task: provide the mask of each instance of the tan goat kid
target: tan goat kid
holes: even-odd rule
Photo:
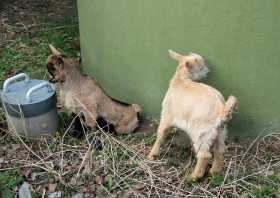
[[[98,85],[94,78],[85,75],[80,72],[80,66],[78,62],[73,59],[64,57],[57,49],[50,45],[50,47],[52,54],[47,61],[47,67],[49,74],[49,81],[55,83],[59,91],[60,100],[62,104],[69,111],[76,114],[83,113],[87,125],[94,129],[96,126],[96,120],[101,117],[109,123],[114,125],[116,132],[122,134],[126,134],[135,130],[139,123],[138,114],[141,111],[139,105],[135,104],[129,105],[125,105],[118,102],[107,96],[103,90]]]
[[[226,124],[231,118],[232,112],[236,105],[237,100],[234,96],[230,96],[226,103],[220,92],[212,87],[195,81],[205,77],[209,71],[208,67],[205,65],[204,60],[200,55],[192,53],[188,55],[184,56],[170,50],[169,54],[171,57],[179,62],[175,73],[169,84],[169,88],[163,100],[160,124],[158,128],[156,141],[152,148],[152,149],[148,156],[148,160],[154,160],[159,153],[160,147],[168,134],[168,127],[175,126],[186,132],[190,138],[193,144],[197,159],[197,163],[191,175],[192,180],[197,180],[204,176],[209,160],[212,156],[210,151],[213,151],[214,157],[212,167],[209,172],[212,174],[216,174],[221,171],[224,158],[226,130]]]

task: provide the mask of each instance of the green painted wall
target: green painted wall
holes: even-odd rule
[[[196,52],[205,57],[212,72],[206,82],[222,91],[226,98],[232,92],[239,100],[239,112],[235,117],[231,125],[231,134],[244,134],[245,136],[261,132],[280,129],[280,0],[265,1],[261,0],[237,0],[233,1],[225,0],[210,1],[202,0],[120,0],[116,1],[108,0],[78,0],[82,54],[83,62],[85,71],[95,76],[99,82],[111,96],[123,101],[132,102],[141,104],[146,115],[158,118],[162,99],[168,85],[169,80],[175,70],[176,63],[168,57],[167,49],[173,49],[181,53]]]

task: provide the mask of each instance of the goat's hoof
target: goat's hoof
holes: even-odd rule
[[[214,168],[212,167],[209,171],[209,172],[211,176],[215,176],[219,174],[221,170],[219,169],[221,168],[217,169],[219,168]]]
[[[193,182],[198,180],[200,177],[199,176],[195,174],[191,174],[190,178]]]
[[[200,180],[204,175],[204,173],[192,173],[191,176],[191,178],[194,182]]]
[[[185,178],[185,183],[190,185],[191,184],[197,181],[195,179],[194,181],[191,175],[190,175],[186,177]]]
[[[151,154],[149,154],[146,158],[151,161],[154,161],[156,158],[157,157]]]

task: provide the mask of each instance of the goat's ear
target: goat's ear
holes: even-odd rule
[[[175,60],[179,61],[178,62],[182,61],[183,57],[184,56],[174,51],[170,50],[168,50],[169,54],[169,56]]]
[[[141,107],[137,104],[132,104],[132,106],[135,111],[135,112],[140,113],[141,113]]]
[[[58,51],[55,47],[50,44],[49,43],[49,47],[53,55],[60,56],[62,55],[62,53]]]
[[[51,71],[55,69],[54,66],[54,62],[52,58],[50,57],[48,57],[46,64],[48,71]]]

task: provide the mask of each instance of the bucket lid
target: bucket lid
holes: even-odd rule
[[[7,103],[12,104],[23,105],[27,105],[41,102],[46,100],[53,96],[55,92],[54,91],[51,86],[51,85],[48,81],[42,80],[32,80],[25,74],[23,73],[8,79],[4,82],[4,85],[2,95],[2,100],[3,100]],[[16,82],[11,82],[19,79],[20,78],[25,78],[25,80],[18,81]]]

